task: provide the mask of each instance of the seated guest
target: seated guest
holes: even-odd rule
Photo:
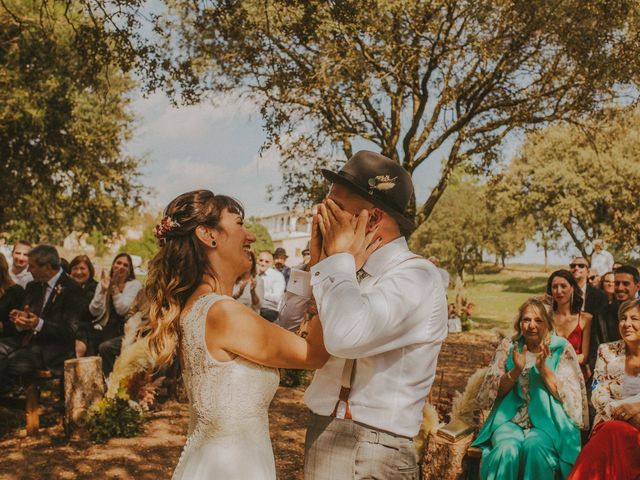
[[[547,294],[553,298],[553,310],[552,317],[555,333],[568,340],[575,350],[585,381],[590,377],[588,358],[592,320],[592,316],[588,313],[581,310],[583,302],[582,293],[573,275],[567,270],[558,270],[551,274],[547,283]]]
[[[608,272],[602,276],[601,281],[600,287],[603,292],[607,295],[608,300],[608,304],[614,303],[615,299],[615,289],[614,272]]]
[[[257,264],[258,274],[263,283],[264,289],[264,294],[260,314],[264,318],[271,322],[276,322],[278,319],[280,305],[284,297],[286,285],[284,276],[278,270],[273,267],[274,263],[273,255],[268,251],[263,251],[258,255]]]
[[[615,479],[640,479],[640,300],[630,300],[620,305],[618,329],[622,340],[601,345],[598,351],[598,356],[595,369],[592,396],[592,401],[597,413],[595,424],[590,439],[577,459],[570,478],[578,480],[583,479],[604,480]]]
[[[28,283],[34,279],[28,268],[28,253],[32,247],[31,243],[25,240],[20,240],[14,244],[11,255],[12,263],[10,267],[10,274],[14,282],[25,288]]]
[[[10,318],[19,333],[16,337],[4,338],[0,342],[0,385],[5,385],[5,377],[14,377],[31,373],[39,369],[50,369],[56,374],[62,374],[64,360],[74,357],[74,332],[83,314],[84,304],[80,287],[60,268],[60,259],[55,247],[47,245],[39,245],[28,252],[29,269],[35,279],[26,286],[24,302],[26,307],[10,311]]]
[[[8,263],[4,255],[0,255],[0,337],[12,336],[18,333],[14,325],[10,320],[9,314],[12,310],[22,308],[23,304],[24,290],[20,285],[16,284],[10,275]]]
[[[83,321],[76,333],[76,356],[81,357],[85,355],[90,341],[90,334],[93,317],[89,310],[89,305],[93,298],[98,284],[94,278],[95,274],[95,270],[90,258],[86,255],[78,255],[69,263],[70,277],[81,287],[86,305]]]
[[[257,277],[256,257],[254,253],[250,251],[251,255],[251,268],[238,280],[234,286],[232,296],[240,302],[250,308],[251,308],[259,314],[262,303],[262,298],[264,294],[264,289],[262,283],[262,278]]]
[[[102,271],[101,278],[89,307],[90,312],[96,319],[94,323],[94,340],[93,344],[98,346],[98,350],[103,362],[103,370],[106,376],[111,372],[114,362],[120,351],[126,316],[142,286],[135,276],[133,264],[130,256],[126,253],[120,253],[114,258],[108,278]]]
[[[566,478],[580,450],[580,431],[588,420],[586,392],[575,351],[568,341],[554,334],[552,319],[544,303],[537,299],[529,299],[520,308],[515,324],[516,334],[512,340],[506,339],[500,344],[487,372],[476,401],[481,408],[492,407],[491,412],[473,443],[483,449],[480,473],[481,479],[539,479]]]
[[[640,272],[634,267],[630,265],[622,265],[614,271],[614,283],[615,301],[601,309],[593,323],[591,336],[590,357],[590,362],[591,368],[595,368],[595,363],[597,356],[597,350],[600,344],[621,340],[618,325],[618,313],[620,305],[629,300],[635,299],[640,287]]]
[[[594,287],[588,282],[590,265],[588,261],[583,257],[575,257],[570,264],[570,270],[577,282],[582,293],[583,303],[582,309],[593,316],[595,316],[607,302],[606,295],[599,289]]]

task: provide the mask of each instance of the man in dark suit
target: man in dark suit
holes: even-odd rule
[[[74,332],[82,318],[86,304],[80,288],[61,268],[59,256],[54,246],[40,245],[29,251],[29,269],[35,279],[27,285],[25,292],[25,307],[21,310],[12,310],[11,320],[19,332],[19,336],[0,340],[0,385],[6,385],[5,377],[15,377],[31,373],[39,369],[49,368],[56,374],[61,375],[64,361],[74,356]]]
[[[582,291],[582,295],[584,299],[582,310],[585,311],[595,317],[598,312],[608,304],[608,299],[606,295],[603,291],[592,286],[588,281],[590,265],[588,261],[583,257],[575,257],[569,265],[572,273]]]
[[[614,271],[615,296],[615,300],[611,303],[602,308],[594,318],[592,323],[590,349],[590,365],[595,366],[597,350],[600,344],[620,340],[620,335],[618,325],[618,310],[621,304],[626,301],[635,299],[640,288],[640,272],[634,267],[630,265],[623,265]]]

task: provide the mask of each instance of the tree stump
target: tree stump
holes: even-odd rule
[[[104,396],[105,388],[102,370],[102,359],[98,356],[71,359],[64,362],[65,414],[65,429],[68,435],[78,438],[86,438],[88,433],[84,427],[85,421],[85,414],[89,407]]]
[[[453,442],[432,433],[428,439],[428,445],[425,454],[423,471],[425,480],[455,480],[463,478],[465,473],[463,463],[468,448],[473,439],[473,435],[470,434]]]

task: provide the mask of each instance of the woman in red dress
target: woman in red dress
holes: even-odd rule
[[[595,426],[590,439],[581,452],[568,479],[608,480],[613,479],[640,479],[640,300],[631,300],[621,304],[618,315],[621,340],[600,345],[594,375],[592,402],[596,410]]]
[[[592,318],[591,314],[582,311],[583,301],[582,292],[573,275],[567,270],[557,270],[550,275],[547,284],[547,294],[553,298],[553,321],[556,334],[565,338],[570,342],[576,352],[585,381],[591,376],[587,360],[590,344]]]

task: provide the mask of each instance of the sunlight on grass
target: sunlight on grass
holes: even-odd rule
[[[474,330],[489,330],[495,327],[511,331],[518,307],[529,297],[545,293],[548,274],[556,268],[551,268],[546,274],[540,265],[518,265],[508,267],[499,273],[495,274],[477,274],[474,281],[470,275],[466,279],[465,294],[470,301],[477,305],[471,317],[474,323]],[[455,293],[450,289],[449,294],[450,303],[455,300]]]

